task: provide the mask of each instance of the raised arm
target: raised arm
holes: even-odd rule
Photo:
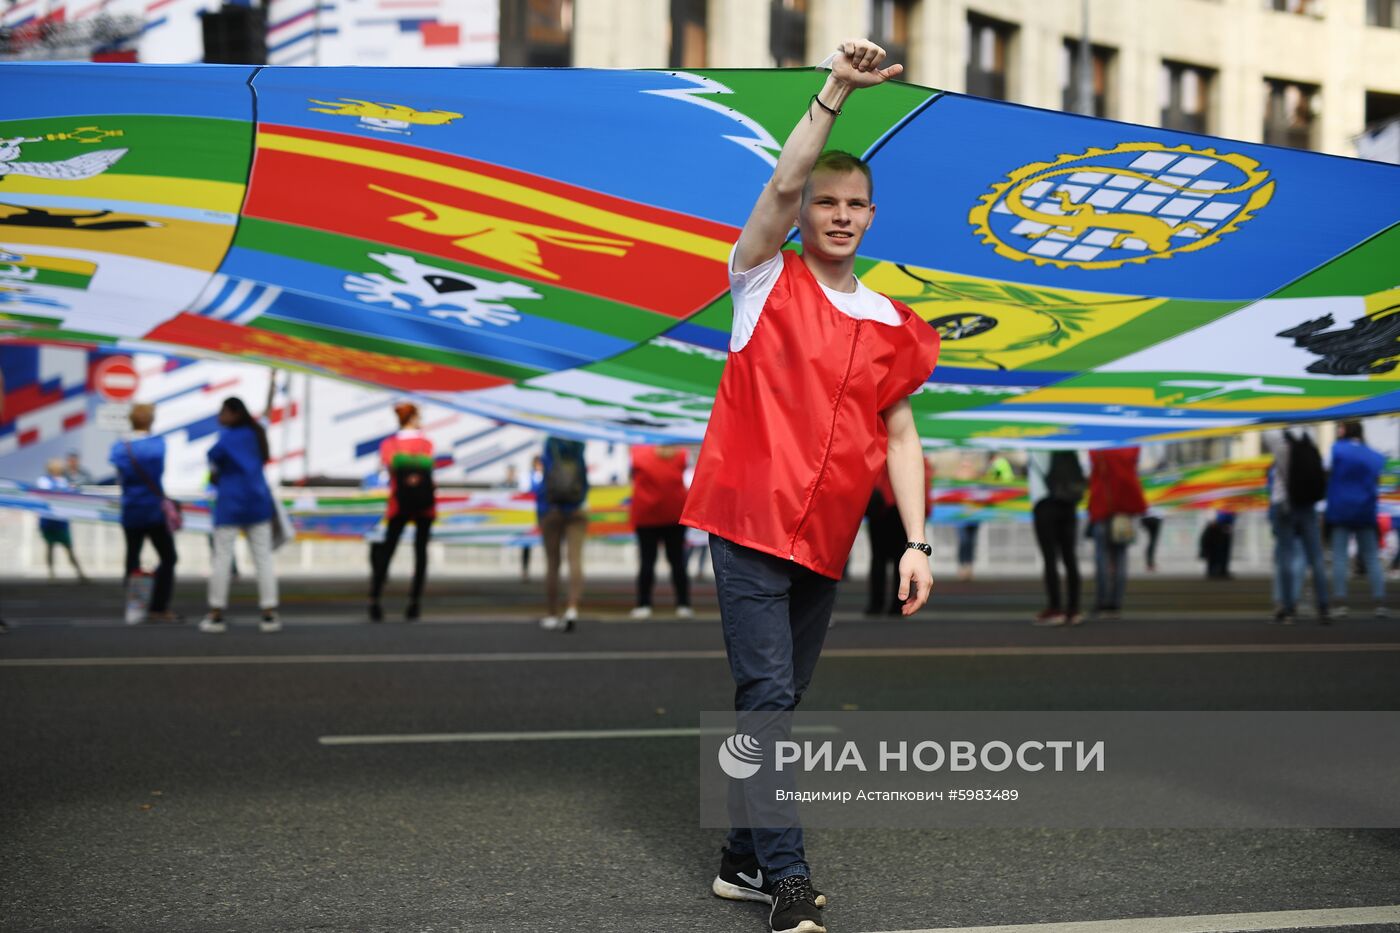
[[[796,220],[802,192],[811,171],[827,142],[836,116],[853,90],[876,85],[902,74],[903,66],[899,64],[881,68],[886,52],[869,40],[852,39],[842,42],[833,62],[833,67],[815,101],[811,101],[784,145],[772,176],[761,193],[740,235],[735,253],[734,272],[745,272],[768,260],[779,251]]]

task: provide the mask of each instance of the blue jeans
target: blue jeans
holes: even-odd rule
[[[975,562],[977,539],[980,523],[972,522],[959,525],[957,531],[957,561],[959,565],[970,566]]]
[[[1284,612],[1290,615],[1295,614],[1302,581],[1295,553],[1301,548],[1307,564],[1312,570],[1318,614],[1325,614],[1328,610],[1328,588],[1323,560],[1318,518],[1314,508],[1293,509],[1285,505],[1272,504],[1269,512],[1276,540],[1275,557],[1275,571],[1279,581],[1278,591]]]
[[[1091,527],[1095,548],[1095,606],[1096,610],[1120,611],[1124,600],[1128,571],[1127,544],[1114,544],[1110,538],[1110,521],[1095,522]]]
[[[735,686],[735,711],[789,713],[797,707],[811,680],[829,626],[838,582],[789,561],[735,544],[712,533],[710,547],[727,654]],[[802,830],[793,816],[779,828],[754,827],[752,816],[773,810],[772,803],[758,798],[767,785],[737,780],[729,783],[730,814],[738,816],[726,844],[734,855],[755,854],[771,882],[793,875],[808,875]],[[783,729],[790,716],[769,717],[770,735],[756,736],[766,748],[785,735],[772,734],[771,729]]]
[[[1347,579],[1349,575],[1348,546],[1348,536],[1355,536],[1359,555],[1367,573],[1375,605],[1380,606],[1384,604],[1385,592],[1385,580],[1380,563],[1377,526],[1373,523],[1368,526],[1357,527],[1331,526],[1331,540],[1333,556],[1333,597],[1338,604],[1347,600]]]

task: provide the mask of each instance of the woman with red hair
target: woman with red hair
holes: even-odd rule
[[[406,622],[420,618],[422,593],[426,579],[427,551],[435,518],[434,447],[421,428],[421,416],[417,405],[403,401],[394,407],[401,429],[380,445],[380,458],[391,479],[387,506],[385,539],[372,552],[372,582],[369,613],[372,622],[383,621],[381,597],[390,564],[404,529],[411,522],[414,526],[414,570],[410,601],[405,613]]]

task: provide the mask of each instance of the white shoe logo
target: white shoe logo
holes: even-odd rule
[[[751,877],[741,872],[736,873],[738,878],[744,882],[755,888],[761,888],[763,883],[763,875],[760,869],[755,876]]]

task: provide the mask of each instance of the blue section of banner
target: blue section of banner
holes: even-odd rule
[[[585,69],[442,69],[267,68],[255,78],[260,121],[363,136],[459,155],[535,174],[611,195],[738,226],[742,225],[773,166],[745,141],[758,142],[752,131],[727,110],[683,93],[713,88],[683,74]],[[355,100],[463,115],[442,125],[374,123],[354,116],[313,112],[313,108],[330,109]]]
[[[947,94],[892,137],[870,160],[881,194],[878,217],[862,247],[863,254],[887,260],[1036,285],[1119,294],[1218,300],[1259,299],[1394,223],[1400,212],[1400,171],[1391,166],[1100,120]],[[1013,171],[1041,162],[1051,174],[1037,189],[997,194],[981,234],[969,216]],[[1061,267],[1000,255],[984,236],[1045,261],[1121,262],[1116,268]],[[1232,232],[1220,232],[1243,215],[1251,198],[1264,201]],[[1136,143],[1159,143],[1165,150],[1120,149]],[[1217,236],[1217,241],[1190,252],[1180,247]],[[1029,213],[1043,221],[1063,217],[1064,227],[1029,220]],[[1259,165],[1252,176],[1238,165],[1250,159]],[[1062,154],[1077,157],[1057,169],[1051,166]],[[1062,185],[1073,206],[1063,204],[1057,191]],[[1171,249],[1171,258],[1144,258]],[[1104,152],[1080,158],[1092,148]]]
[[[253,112],[253,97],[247,82],[256,69],[246,66],[222,65],[133,65],[125,63],[25,63],[0,63],[0,87],[4,88],[5,103],[0,119],[13,120],[81,115],[136,114],[193,116],[251,121]]]

